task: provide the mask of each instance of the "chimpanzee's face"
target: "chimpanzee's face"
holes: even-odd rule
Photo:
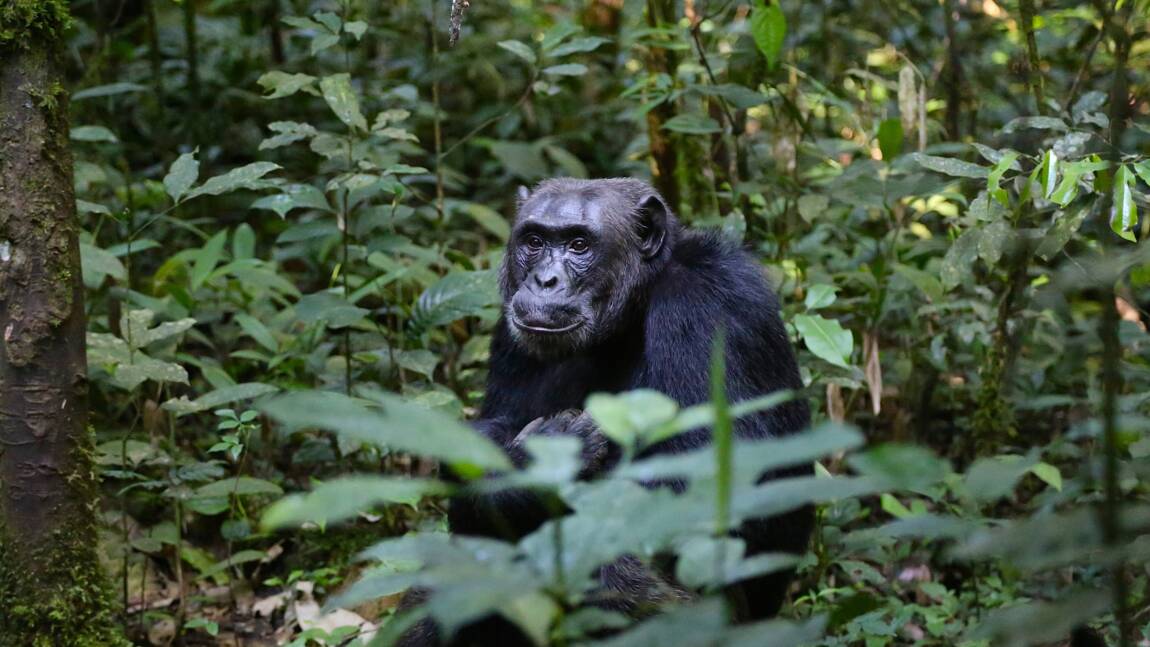
[[[613,180],[587,181],[566,180],[543,184],[533,195],[522,195],[518,217],[510,239],[504,270],[505,319],[512,337],[532,354],[543,357],[563,356],[578,352],[613,331],[640,281],[651,271],[651,237],[662,243],[662,225],[656,232],[633,190],[646,185],[636,182],[615,187]]]

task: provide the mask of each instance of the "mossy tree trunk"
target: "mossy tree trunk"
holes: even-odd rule
[[[1,0],[0,5],[0,645],[123,645],[96,550],[96,489],[89,432],[86,425],[87,388],[83,299],[67,115],[67,97],[62,87],[59,61],[60,33],[67,27],[68,15],[65,0]]]

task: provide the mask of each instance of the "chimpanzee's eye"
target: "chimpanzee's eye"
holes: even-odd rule
[[[524,240],[528,248],[533,251],[538,251],[544,247],[544,241],[537,235],[530,235]]]
[[[589,245],[585,239],[581,238],[576,238],[569,243],[569,248],[573,253],[580,254],[584,253],[589,250]]]

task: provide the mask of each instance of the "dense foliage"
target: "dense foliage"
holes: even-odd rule
[[[1063,640],[1076,625],[1090,622],[1111,640],[1150,641],[1150,256],[1143,242],[1150,230],[1150,119],[1146,0],[1085,3],[977,0],[825,0],[806,2],[474,0],[462,16],[446,0],[74,1],[68,63],[75,78],[72,117],[89,318],[88,352],[103,490],[104,545],[134,638],[155,643],[230,635],[319,644],[393,635],[416,615],[394,616],[398,593],[415,584],[436,589],[424,612],[450,626],[498,609],[543,643],[582,643],[598,629],[630,627],[604,644],[1020,644]],[[780,294],[818,422],[808,435],[761,445],[718,443],[716,453],[626,463],[606,479],[577,483],[574,445],[563,438],[532,444],[533,467],[486,482],[555,489],[575,512],[519,542],[445,541],[439,461],[473,477],[508,466],[505,457],[464,425],[482,395],[488,340],[498,309],[496,278],[516,186],[554,175],[651,177],[687,224],[720,228],[756,252]],[[782,555],[747,558],[725,531],[744,517],[818,503],[819,525],[782,620],[729,628],[713,595],[642,622],[581,608],[594,567],[622,554],[677,554],[676,577],[704,592],[735,578],[792,566]],[[656,392],[592,397],[586,409],[629,452],[707,420],[723,438],[733,417],[771,402],[726,403],[719,388],[713,405],[682,410]],[[756,470],[818,460],[818,476],[756,486]],[[659,476],[692,476],[683,497],[635,484]],[[457,45],[449,46],[451,20],[461,20]]]

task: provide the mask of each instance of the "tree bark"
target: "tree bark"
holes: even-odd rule
[[[654,184],[674,213],[680,213],[680,192],[676,175],[677,155],[672,134],[663,129],[664,124],[675,115],[674,105],[665,101],[648,111],[646,117],[651,154],[654,162]],[[652,46],[647,55],[647,70],[653,74],[665,74],[674,79],[678,63],[676,53],[664,48]],[[674,22],[674,3],[666,0],[647,0],[647,23],[651,28],[662,27]]]
[[[96,482],[92,460],[92,441],[86,425],[87,391],[83,297],[66,103],[59,63],[60,36],[68,21],[65,1],[19,2],[13,22],[0,27],[0,93],[0,645],[124,645],[111,611],[110,593],[96,554]],[[0,13],[0,22],[14,16]]]

